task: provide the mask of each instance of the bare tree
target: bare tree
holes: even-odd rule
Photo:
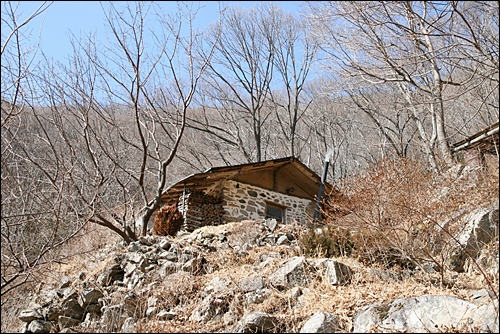
[[[321,4],[311,3],[311,19],[317,23],[316,31],[323,41],[323,51],[327,52],[329,61],[345,78],[356,77],[367,84],[392,86],[400,92],[406,101],[420,135],[423,148],[433,169],[438,170],[437,155],[448,165],[452,164],[452,160],[446,124],[445,104],[455,98],[468,89],[468,85],[475,77],[476,71],[465,72],[462,68],[463,64],[459,59],[459,51],[464,49],[463,45],[469,43],[465,49],[472,50],[470,43],[464,38],[463,29],[455,27],[459,14],[457,9],[467,5],[450,2],[330,2]],[[460,93],[456,91],[454,96],[448,95],[449,87],[463,87]],[[461,20],[466,27],[467,20]],[[487,57],[481,57],[488,63]]]
[[[406,157],[408,152],[409,146],[413,140],[415,132],[411,122],[412,117],[407,110],[407,104],[394,94],[392,90],[384,90],[384,87],[373,87],[369,89],[358,89],[356,92],[346,91],[354,105],[351,109],[357,109],[366,114],[376,127],[381,136],[381,148],[382,154],[381,158],[384,158],[385,154],[392,152],[398,157]]]
[[[94,116],[100,126],[110,125],[116,134],[113,138],[104,138],[106,131],[94,131],[94,144],[109,162],[110,193],[119,192],[121,208],[118,212],[104,203],[105,195],[89,199],[88,204],[106,206],[106,210],[100,210],[90,218],[92,222],[114,229],[118,227],[126,241],[134,240],[136,223],[140,226],[140,234],[146,235],[148,223],[152,215],[161,204],[160,197],[170,181],[168,169],[176,154],[184,133],[187,115],[197,89],[197,85],[211,58],[213,46],[208,45],[207,58],[203,60],[196,59],[197,49],[203,47],[200,33],[194,30],[193,22],[199,8],[189,3],[178,3],[178,11],[166,16],[156,4],[138,3],[134,8],[128,7],[122,12],[112,5],[106,19],[116,45],[108,48],[103,59],[89,50],[86,55],[103,87],[99,93],[105,93],[111,107],[122,106],[128,125],[122,130],[123,122],[118,121],[116,112],[95,103],[97,97],[91,92],[88,108],[96,110]],[[106,179],[94,149],[89,145],[88,149],[100,177]],[[146,43],[151,43],[155,46],[154,51],[145,51]],[[149,27],[151,15],[159,26]],[[115,70],[110,64],[116,64]]]
[[[247,10],[236,7],[229,7],[225,9],[225,14],[221,22],[213,26],[207,38],[214,43],[218,40],[204,85],[204,94],[209,97],[211,103],[204,111],[208,113],[193,120],[192,125],[198,129],[210,133],[227,144],[236,147],[248,162],[260,161],[264,158],[263,144],[266,139],[267,133],[264,129],[272,111],[268,108],[271,85],[274,69],[274,43],[277,27],[270,13],[273,7],[258,6]],[[218,41],[219,31],[224,32]],[[217,116],[209,115],[217,112]],[[215,117],[217,122],[211,122]]]
[[[302,136],[302,148],[297,141],[300,134],[298,127],[312,100],[304,100],[304,92],[306,81],[309,77],[310,72],[318,47],[316,41],[308,36],[304,21],[282,11],[277,8],[271,8],[273,17],[275,17],[276,33],[274,37],[269,31],[269,37],[274,46],[275,54],[274,58],[275,68],[278,75],[284,88],[281,93],[279,88],[273,88],[271,97],[273,102],[276,107],[276,118],[282,132],[286,147],[287,155],[295,156],[300,153],[302,149],[307,143]],[[271,25],[271,21],[267,27],[268,29]]]
[[[20,129],[13,129],[13,121],[4,122],[4,106],[10,107],[11,103],[2,105],[2,176],[2,198],[2,288],[14,279],[13,270],[4,271],[4,266],[26,271],[46,260],[43,255],[48,246],[58,246],[77,232],[88,222],[104,226],[115,232],[128,243],[147,233],[148,221],[161,204],[160,197],[171,181],[168,169],[176,154],[184,133],[187,115],[196,92],[199,79],[211,57],[204,62],[196,59],[195,48],[205,47],[192,24],[198,9],[192,5],[179,3],[178,10],[167,17],[156,4],[137,3],[122,10],[111,4],[106,16],[108,27],[115,44],[98,45],[90,35],[87,40],[73,38],[74,55],[68,63],[55,63],[47,59],[37,67],[36,80],[30,81],[31,87],[24,87],[23,102],[31,107],[17,117]],[[25,238],[28,230],[31,235],[40,234],[36,244]],[[156,46],[145,51],[147,42]],[[208,45],[208,56],[212,53]]]
[[[38,53],[38,46],[27,42],[32,30],[31,24],[36,17],[44,13],[52,3],[44,2],[27,18],[20,21],[21,14],[18,7],[10,2],[2,2],[1,99],[1,174],[2,181],[1,218],[1,297],[24,284],[40,278],[48,264],[64,259],[68,255],[59,253],[60,247],[80,232],[86,223],[79,221],[74,207],[65,205],[74,198],[72,192],[68,187],[71,168],[61,164],[53,164],[47,156],[60,154],[59,148],[48,144],[56,135],[53,131],[47,131],[45,114],[34,105],[39,96],[37,77],[35,73],[40,61],[37,57]]]

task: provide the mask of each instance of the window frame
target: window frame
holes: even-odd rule
[[[275,202],[269,201],[265,201],[266,205],[265,206],[265,219],[276,219],[277,222],[286,223],[287,217],[287,209],[290,207]],[[281,210],[281,219],[279,220],[278,218],[274,216],[270,216],[268,213],[268,208],[272,208]]]

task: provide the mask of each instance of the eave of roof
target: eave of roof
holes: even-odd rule
[[[464,149],[468,149],[473,148],[481,144],[482,142],[490,140],[494,143],[498,143],[499,121],[493,124],[474,134],[465,139],[458,142],[452,145],[452,151],[457,152]],[[494,137],[496,133],[496,138]]]
[[[292,164],[314,183],[320,184],[321,180],[319,176],[300,161],[294,157],[283,158],[231,166],[213,167],[204,172],[190,175],[174,184],[164,191],[162,195],[162,202],[166,204],[172,204],[178,199],[185,189],[192,188],[202,190],[206,189],[223,179],[227,180],[246,173],[254,173],[260,171],[277,169],[288,164]],[[325,184],[325,193],[331,189],[330,184]]]

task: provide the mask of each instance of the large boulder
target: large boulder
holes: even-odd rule
[[[285,290],[292,287],[299,286],[308,286],[311,282],[308,274],[306,271],[306,267],[308,264],[305,257],[293,257],[269,277],[271,284],[275,287],[279,289]]]
[[[49,321],[41,320],[37,319],[30,322],[28,326],[28,331],[32,333],[49,333],[51,330],[53,326],[51,322]]]
[[[316,313],[310,318],[306,322],[301,328],[300,333],[333,333],[340,330],[339,322],[337,318],[333,314],[326,312],[321,311]]]
[[[278,322],[275,316],[264,312],[254,312],[249,314],[244,318],[242,322],[243,326],[243,332],[248,333],[256,333],[277,332],[276,327],[278,326]]]
[[[425,295],[417,297],[397,299],[385,306],[379,303],[368,305],[353,318],[353,332],[370,332],[374,331],[397,332],[427,332],[460,331],[473,327],[485,330],[498,330],[498,315],[493,311],[496,307],[491,303],[481,306],[481,309],[473,303],[451,296],[436,296]]]
[[[342,263],[326,258],[323,258],[316,261],[316,265],[318,268],[324,275],[328,283],[332,285],[343,285],[349,283],[352,277],[352,273],[350,267]]]
[[[465,263],[468,257],[475,259],[479,256],[483,246],[498,237],[498,228],[499,222],[498,203],[490,208],[478,208],[463,218],[464,226],[456,235],[459,244],[454,244],[450,252],[448,263],[450,269],[459,272],[463,272]]]
[[[22,310],[18,316],[18,317],[21,321],[29,323],[30,322],[34,320],[38,320],[43,319],[43,316],[39,309],[35,308],[32,308],[28,309]]]

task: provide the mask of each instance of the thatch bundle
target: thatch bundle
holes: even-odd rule
[[[171,205],[162,207],[158,212],[155,219],[152,232],[154,235],[167,236],[175,236],[182,226],[183,222],[183,216],[181,212],[177,208],[175,205]]]

